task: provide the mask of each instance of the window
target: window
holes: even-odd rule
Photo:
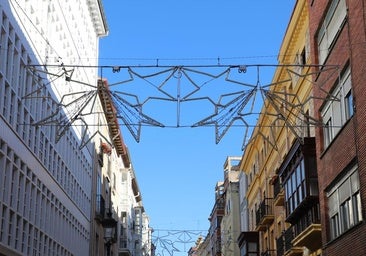
[[[317,36],[318,50],[318,56],[319,64],[323,64],[325,61],[334,43],[334,41],[339,31],[342,26],[347,14],[346,8],[346,4],[345,0],[332,0],[327,13],[323,22],[320,28]]]
[[[341,76],[335,89],[332,93],[332,97],[325,105],[321,112],[322,117],[324,125],[323,129],[324,133],[324,146],[327,147],[332,141],[337,134],[345,123],[352,117],[353,113],[353,99],[351,87],[351,79],[350,68],[348,67]]]
[[[324,137],[325,145],[329,145],[332,140],[334,136],[333,135],[332,128],[333,130],[332,119],[330,116],[327,120],[324,120],[325,125],[324,126]]]
[[[113,188],[116,189],[116,175],[117,174],[113,173]]]
[[[127,172],[123,171],[122,170],[122,175],[121,176],[122,180],[122,184],[125,184],[127,181]]]
[[[293,72],[296,74],[290,76],[292,76],[292,82],[291,86],[296,86],[298,83],[299,78],[301,75],[303,71],[304,66],[306,63],[306,59],[307,59],[305,47],[302,50],[296,54],[295,63],[297,65],[294,70]]]
[[[347,121],[353,114],[353,98],[351,90],[346,94],[345,99],[345,111],[346,111],[345,113]]]
[[[358,173],[357,166],[355,166],[338,182],[327,192],[328,201],[330,229],[330,239],[332,240],[336,238],[346,231],[351,228],[362,220],[362,216],[360,190],[359,192],[360,186]]]
[[[226,214],[230,214],[231,210],[231,201],[229,198],[226,203]]]
[[[240,254],[242,256],[255,256],[259,255],[259,237],[258,232],[250,231],[252,232],[242,232],[239,237],[240,242],[239,240]]]
[[[294,169],[292,173],[287,180],[286,180],[284,185],[286,193],[286,203],[287,213],[290,214],[295,210],[304,199],[306,196],[306,183],[305,170],[304,159],[302,158]]]

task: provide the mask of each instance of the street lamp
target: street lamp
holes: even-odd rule
[[[104,237],[105,243],[107,250],[107,256],[110,256],[111,245],[114,243],[115,243],[115,236],[116,232],[117,222],[116,220],[112,218],[112,214],[111,211],[108,211],[107,213],[107,217],[103,219],[102,224],[102,225],[104,229]]]

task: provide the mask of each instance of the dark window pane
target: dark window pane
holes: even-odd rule
[[[346,200],[341,206],[340,208],[341,212],[342,226],[342,230],[344,231],[350,228],[350,215],[349,200]]]

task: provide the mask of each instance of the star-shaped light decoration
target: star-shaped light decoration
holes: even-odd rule
[[[192,127],[207,126],[215,125],[215,138],[217,145],[235,121],[241,121],[245,130],[244,141],[243,145],[252,140],[247,140],[250,128],[261,124],[250,125],[249,121],[254,120],[253,116],[258,117],[263,115],[285,126],[299,138],[304,136],[303,126],[309,125],[316,126],[324,125],[320,119],[308,112],[309,104],[316,100],[324,101],[339,100],[323,87],[325,83],[339,73],[338,66],[312,66],[286,65],[284,79],[262,86],[259,70],[267,65],[250,65],[257,69],[257,80],[255,84],[244,82],[239,73],[247,73],[248,66],[243,65],[215,66],[176,66],[154,67],[133,67],[125,66],[113,67],[113,74],[122,71],[128,75],[119,82],[111,83],[108,87],[102,86],[94,86],[84,82],[72,79],[76,67],[69,67],[61,63],[59,66],[41,69],[33,67],[29,69],[38,85],[35,90],[22,97],[26,99],[44,99],[53,101],[52,105],[57,107],[33,123],[33,125],[57,125],[57,142],[69,128],[77,122],[87,127],[85,117],[96,113],[94,107],[97,95],[99,95],[106,114],[122,121],[136,141],[140,141],[141,128],[142,124],[151,126],[166,127],[163,123],[145,114],[148,107],[147,103],[154,101],[167,101],[176,104],[177,112],[177,127],[180,127],[180,108],[182,103],[199,102],[208,101],[214,108],[214,113],[199,121],[193,123]],[[60,96],[59,102],[42,93],[47,86],[61,78],[66,78],[62,83],[58,82],[56,86],[66,82],[72,92]],[[300,90],[309,91],[314,88],[323,94],[315,98],[311,93],[300,96],[292,86],[309,86]],[[226,91],[218,93],[217,88],[208,88],[207,95],[201,90],[215,80],[221,79],[219,86]],[[259,135],[276,148],[275,138],[258,133],[250,136],[254,138]],[[145,81],[154,94],[150,94],[146,87],[135,87],[138,80]],[[221,83],[235,84],[246,89],[236,89]],[[231,73],[233,69],[238,70],[239,78]],[[75,91],[75,84],[80,84],[80,91]],[[132,85],[129,92],[126,85]],[[272,126],[269,133],[274,133]],[[215,100],[209,92],[215,95]],[[256,99],[259,94],[262,99]],[[103,69],[112,67],[100,67]],[[55,70],[54,74],[49,70]]]
[[[45,114],[31,124],[35,126],[50,125],[56,126],[56,144],[71,126],[76,125],[85,127],[82,136],[81,147],[85,146],[87,141],[98,133],[98,131],[88,138],[87,134],[88,126],[85,117],[89,115],[100,114],[96,112],[95,104],[99,94],[105,114],[109,116],[112,114],[114,119],[121,119],[138,143],[140,139],[140,132],[142,123],[150,125],[163,127],[164,125],[146,115],[142,111],[142,104],[139,103],[137,96],[133,95],[128,95],[121,92],[111,92],[108,87],[104,86],[100,83],[96,86],[91,85],[80,81],[73,80],[68,75],[73,75],[62,66],[60,72],[53,73],[46,70],[37,69],[31,67],[31,71],[37,79],[37,88],[23,97],[24,100],[33,100],[34,98],[53,101],[54,109],[48,112],[41,112]],[[65,80],[67,84],[74,83],[82,84],[86,90],[82,90],[61,95],[59,102],[51,97],[46,95],[44,92],[50,81],[46,84],[42,84],[42,81],[48,81],[47,78],[42,78],[42,74],[47,74],[50,78],[54,77],[53,81],[65,76]],[[128,96],[136,99],[134,104],[125,99]],[[130,79],[122,82],[129,82],[134,79]],[[107,143],[111,143],[109,139]]]
[[[113,103],[116,113],[116,118],[122,120],[123,124],[127,127],[131,134],[138,143],[140,141],[141,127],[142,124],[146,124],[152,126],[164,127],[163,124],[150,117],[146,115],[142,112],[142,105],[138,100],[137,96],[123,93],[123,92],[114,91],[110,91],[109,94]],[[123,96],[127,96],[135,98],[135,103],[133,104],[126,100]]]
[[[163,256],[168,255],[173,256],[174,254],[174,252],[179,252],[180,250],[174,245],[174,241],[171,239],[170,238],[169,234],[168,234],[164,236],[153,236],[153,242],[156,247],[158,251],[155,255],[159,255]]]
[[[153,237],[153,242],[156,247],[156,255],[168,255],[173,256],[175,252],[186,253],[189,245],[195,243],[198,237],[202,237],[205,231],[201,230],[155,230]]]
[[[127,72],[130,79],[119,82],[110,83],[110,87],[121,84],[125,85],[129,82],[133,82],[137,84],[139,79],[141,80],[154,89],[161,96],[150,95],[143,97],[145,90],[137,92],[138,89],[133,85],[129,92],[127,86],[117,89],[127,95],[135,94],[140,101],[141,108],[150,101],[169,101],[176,104],[177,112],[177,127],[180,126],[180,114],[181,103],[191,101],[208,100],[213,104],[215,104],[211,96],[197,97],[194,98],[197,92],[201,91],[203,87],[207,85],[213,81],[223,77],[225,83],[230,83],[245,86],[254,87],[254,86],[231,78],[231,73],[232,69],[238,69],[239,73],[242,73],[245,68],[235,65],[237,66],[201,67],[200,66],[194,67],[179,66],[163,67],[119,67],[117,70]],[[216,90],[211,90],[211,92]]]
[[[194,127],[209,125],[214,125],[215,127],[216,144],[218,144],[228,130],[236,120],[241,120],[248,130],[249,126],[244,117],[248,114],[242,113],[243,109],[251,102],[251,112],[254,105],[255,96],[257,89],[255,88],[251,90],[238,92],[225,95],[221,96],[218,103],[215,107],[215,113],[204,119],[192,125]],[[221,102],[226,96],[231,96],[235,95],[237,96],[226,104],[222,105]]]
[[[260,115],[265,116],[273,121],[270,127],[271,134],[274,134],[273,130],[280,123],[282,127],[287,127],[301,142],[306,135],[305,130],[311,126],[324,126],[323,121],[311,113],[314,100],[329,101],[339,101],[339,99],[331,94],[323,88],[324,83],[333,76],[338,74],[338,67],[334,66],[321,68],[316,67],[315,71],[311,71],[310,67],[315,68],[311,65],[299,68],[298,65],[286,67],[289,78],[271,83],[265,86],[261,86],[259,90],[262,96],[264,104]],[[273,136],[264,136],[259,130],[252,134],[252,137],[248,143],[258,136],[261,136],[266,141],[272,145],[274,149],[278,149]],[[324,94],[315,98],[311,92],[314,87],[320,90]],[[326,75],[325,80],[314,82],[314,77],[317,77],[321,74]],[[296,90],[301,90],[308,93],[298,94]]]

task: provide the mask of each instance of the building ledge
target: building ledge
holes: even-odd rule
[[[274,199],[274,206],[282,206],[286,205],[283,203],[285,202],[284,197],[284,192],[282,189],[281,192],[279,194],[278,193]]]
[[[120,252],[119,251],[118,256],[132,256],[132,254],[131,253],[126,251],[127,252]]]
[[[301,247],[292,247],[292,248],[284,253],[284,256],[298,256],[303,255],[303,248]]]
[[[301,247],[303,246],[308,248],[309,250],[314,251],[320,248],[322,244],[321,239],[321,224],[312,224],[309,226],[297,236],[292,240],[293,245],[297,247]]]
[[[122,248],[120,248],[118,252],[118,256],[132,256],[132,255],[129,249],[125,248],[120,249]]]
[[[268,226],[273,223],[274,219],[274,215],[266,215],[264,216],[263,216],[259,223],[257,225],[255,230],[258,231],[264,231],[269,228],[268,227]]]
[[[113,145],[116,150],[118,156],[121,156],[125,166],[129,167],[131,163],[126,147],[124,143],[116,113],[116,109],[113,103],[113,101],[109,91],[108,84],[107,80],[103,79],[98,79],[98,93],[102,106],[108,125],[109,132],[112,140]]]

